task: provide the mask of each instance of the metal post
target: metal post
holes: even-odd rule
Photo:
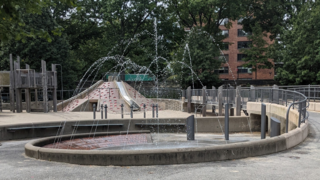
[[[10,89],[9,87],[10,91],[10,109],[14,114],[15,112],[15,100],[14,96],[15,92],[14,93],[15,89],[15,77],[14,62],[12,56],[12,54],[10,54]]]
[[[156,104],[156,118],[158,118],[158,104]]]
[[[130,106],[131,111],[130,114],[131,114],[131,118],[133,118],[133,105]]]
[[[314,87],[314,97],[313,95],[314,99],[314,103],[315,102],[315,98],[316,90]]]
[[[308,92],[308,97],[310,103],[311,95],[310,89],[310,85],[309,83]]]
[[[123,109],[124,105],[122,103],[121,105],[121,116],[122,120],[124,117],[123,113]]]
[[[266,135],[266,105],[262,103],[261,106],[261,139],[265,139]]]
[[[107,119],[107,108],[108,108],[106,103],[104,107],[105,109],[105,119]]]
[[[186,91],[187,91],[186,94],[188,102],[187,103],[187,107],[188,113],[191,113],[191,96],[192,98],[191,91],[191,87],[189,86]]]
[[[302,103],[303,102],[299,103],[299,116],[298,127],[300,127],[301,123],[302,109]]]
[[[186,121],[187,131],[187,140],[195,140],[195,134],[194,119],[194,115],[192,115],[188,117]]]
[[[225,105],[225,140],[229,140],[229,105],[227,102]]]
[[[293,94],[293,110],[294,108],[295,96]]]
[[[155,106],[156,105],[152,104],[152,118],[156,117],[155,116],[154,108]]]
[[[285,91],[285,95],[286,103],[286,108],[287,106],[287,91]]]
[[[218,112],[218,116],[222,116],[222,112],[223,100],[223,90],[221,85],[218,89],[218,109],[219,107]]]
[[[93,104],[93,119],[96,119],[96,106],[97,105]]]
[[[101,115],[101,119],[103,119],[103,104],[101,104],[101,109],[100,107]]]
[[[207,102],[206,97],[206,87],[205,85],[202,89],[202,101],[203,99],[202,105],[203,103],[202,112],[202,116],[205,117],[206,117],[206,106]]]
[[[144,110],[144,118],[146,118],[146,104],[143,104]]]

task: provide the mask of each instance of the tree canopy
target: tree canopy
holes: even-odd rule
[[[200,82],[207,85],[218,85],[219,81],[216,71],[222,63],[218,58],[224,37],[221,32],[220,24],[229,29],[232,25],[231,21],[241,19],[244,29],[254,33],[249,38],[253,41],[251,49],[245,50],[247,66],[254,70],[262,68],[272,68],[272,63],[269,59],[283,63],[283,67],[277,70],[278,74],[276,78],[281,84],[318,82],[320,78],[318,66],[319,20],[319,4],[312,1],[268,0],[257,1],[253,0],[148,0],[30,0],[0,0],[0,65],[2,70],[9,70],[8,59],[10,53],[21,56],[23,62],[31,65],[35,68],[40,68],[40,60],[44,58],[48,63],[57,63],[62,65],[65,77],[66,88],[72,88],[86,75],[86,79],[95,80],[102,78],[106,72],[147,73],[156,76],[160,81],[173,80],[175,87],[202,86]],[[274,40],[274,44],[267,46],[265,39]],[[85,73],[89,68],[92,73]]]

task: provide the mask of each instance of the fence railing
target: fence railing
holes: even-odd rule
[[[320,99],[320,85],[289,85],[287,86],[276,86],[280,89],[284,89],[293,91],[297,91],[297,92],[301,93],[307,97],[309,101],[319,101]],[[256,86],[255,89],[268,89],[272,88],[272,86]],[[250,87],[242,87],[242,89],[250,89]]]

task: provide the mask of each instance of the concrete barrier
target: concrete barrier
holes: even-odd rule
[[[41,123],[8,125],[4,126],[0,126],[0,140],[10,140],[32,138],[41,137],[56,136],[58,128],[42,129],[30,129],[18,130],[14,132],[7,131],[10,128],[28,127],[47,126],[58,126],[63,124],[60,120],[56,122],[51,122]],[[114,131],[127,131],[128,129],[131,131],[143,130],[147,130],[156,131],[156,129],[152,128],[154,126],[136,126],[136,124],[155,123],[169,124],[172,123],[181,123],[185,124],[187,118],[176,118],[172,119],[164,118],[155,119],[151,118],[145,119],[107,119],[99,120],[99,124],[122,124],[122,126],[106,127],[108,126],[101,127],[97,127],[97,132]],[[198,129],[198,133],[222,133],[221,128],[224,129],[224,117],[196,117]],[[248,117],[235,117],[230,117],[230,133],[236,133],[241,132],[260,131],[260,121],[258,120],[248,121]],[[64,134],[70,134],[73,132],[74,126],[78,121],[80,125],[84,125],[93,124],[93,120],[75,120],[73,121],[66,121],[64,127]],[[186,133],[186,127],[166,126],[166,128],[161,128],[160,132],[165,132]],[[89,133],[91,130],[91,126],[86,127],[79,127],[75,133]],[[248,122],[250,122],[250,127],[248,123]],[[219,127],[221,123],[222,127]],[[128,128],[129,124],[131,126]]]
[[[307,137],[309,130],[308,120],[303,123],[300,128],[297,128],[298,118],[298,114],[296,110],[290,110],[289,122],[290,128],[289,133],[282,133],[282,135],[257,141],[253,141],[206,147],[184,148],[145,150],[123,150],[119,151],[115,150],[72,150],[60,149],[42,148],[43,145],[54,141],[54,137],[39,139],[28,143],[25,147],[25,152],[27,156],[39,159],[53,161],[70,163],[74,164],[91,165],[115,165],[119,166],[148,165],[182,164],[189,163],[205,162],[227,160],[264,155],[268,154],[275,153],[289,149],[299,144]],[[282,119],[281,124],[281,129],[283,129],[285,116],[286,107],[275,104],[266,103],[267,116]],[[197,118],[198,128],[198,132],[204,132],[208,131],[208,122],[213,123],[215,119],[205,118]],[[259,114],[261,109],[260,103],[253,102],[249,102],[247,106],[248,112],[251,113]],[[243,117],[246,119],[233,119],[234,126],[238,131],[240,127],[237,125],[237,121],[246,120],[247,117]],[[158,123],[171,122],[176,122],[168,119],[161,119]],[[253,124],[259,125],[258,120],[252,119]],[[134,119],[130,122],[135,125],[135,121],[143,121]],[[238,117],[230,117],[230,123],[231,124],[233,118],[240,118]],[[65,138],[69,138],[70,134],[62,137]],[[224,117],[214,117],[218,119],[221,118],[221,122]],[[76,137],[81,137],[81,134],[77,134]],[[233,127],[230,125],[230,132]],[[211,132],[215,128],[210,128]],[[177,121],[181,123],[182,119]],[[132,129],[131,125],[128,130]],[[267,121],[271,121],[269,117]],[[185,118],[183,122],[185,124]]]

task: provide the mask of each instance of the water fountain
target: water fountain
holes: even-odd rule
[[[230,91],[221,89],[210,102],[222,108],[222,98],[227,97],[225,116],[213,114],[206,117],[195,117],[191,124],[195,127],[186,133],[190,126],[186,117],[177,117],[172,112],[172,117],[164,116],[166,112],[155,117],[142,117],[144,110],[151,111],[154,104],[158,104],[162,111],[160,104],[168,101],[162,101],[159,95],[160,89],[159,72],[170,73],[170,68],[159,70],[159,61],[165,61],[168,68],[173,63],[178,63],[190,70],[192,78],[192,84],[194,88],[194,77],[203,86],[202,82],[192,68],[192,61],[188,44],[185,45],[184,52],[189,54],[189,62],[181,61],[169,62],[166,58],[158,56],[157,18],[154,22],[154,33],[144,32],[154,37],[155,54],[154,58],[148,67],[138,65],[122,55],[108,56],[98,60],[85,72],[73,95],[78,94],[88,79],[94,74],[93,80],[104,62],[113,61],[118,63],[107,74],[115,69],[119,69],[117,77],[127,69],[140,74],[154,76],[154,88],[156,96],[153,100],[146,97],[139,93],[143,82],[135,81],[134,86],[138,82],[140,86],[134,87],[119,81],[102,82],[89,91],[85,91],[83,99],[72,99],[63,111],[68,111],[73,108],[77,108],[83,111],[88,108],[91,99],[96,98],[101,100],[102,94],[104,98],[100,103],[109,106],[108,115],[108,119],[96,119],[92,121],[60,122],[62,126],[54,137],[39,139],[26,144],[26,155],[40,159],[79,164],[102,165],[139,165],[162,164],[174,164],[200,162],[238,158],[270,153],[284,149],[279,144],[275,149],[269,147],[278,141],[266,139],[260,144],[260,119],[249,119],[245,116],[228,116]],[[178,100],[183,111],[193,107],[199,102],[193,101],[193,98],[207,98],[211,93],[204,88],[201,95],[188,95]],[[137,104],[136,114],[131,114],[131,118],[111,119],[109,117],[111,113],[120,113],[120,106],[132,107]],[[133,118],[137,113],[141,113],[141,118]],[[265,147],[263,152],[253,150]],[[134,38],[128,41],[127,47],[133,42]],[[97,105],[103,115],[103,109],[98,103]],[[80,130],[86,126],[90,131]],[[155,72],[150,70],[154,64]],[[133,94],[139,94],[137,99]],[[120,91],[115,92],[116,86]],[[229,132],[232,134],[229,140]],[[189,99],[186,103],[184,99]]]

